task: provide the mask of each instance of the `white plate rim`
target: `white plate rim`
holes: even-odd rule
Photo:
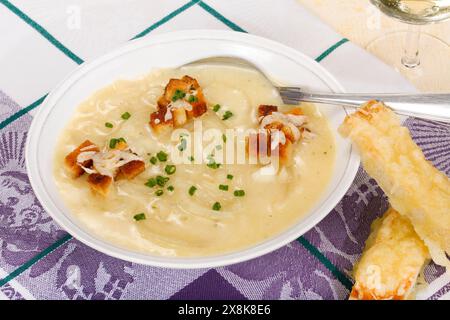
[[[106,63],[113,58],[134,50],[159,43],[183,40],[190,38],[233,41],[257,47],[262,47],[286,56],[313,72],[335,92],[346,92],[341,84],[321,65],[301,52],[272,40],[253,35],[233,31],[213,30],[190,30],[186,31],[175,31],[134,40],[119,48],[92,61],[83,63],[56,86],[45,99],[34,117],[28,133],[25,149],[25,161],[30,183],[38,199],[45,210],[62,228],[79,241],[103,253],[120,259],[142,264],[177,269],[209,268],[229,265],[249,260],[271,252],[297,239],[312,228],[331,212],[336,204],[323,205],[316,210],[321,211],[322,215],[317,215],[301,228],[296,229],[292,226],[278,235],[254,246],[226,254],[195,258],[185,258],[161,257],[135,252],[120,248],[95,237],[81,228],[62,213],[54,206],[48,193],[39,177],[39,170],[32,164],[37,162],[37,140],[46,118],[59,98],[76,81],[85,74],[102,64]],[[360,159],[356,151],[351,146],[349,162],[339,185],[340,190],[338,196],[333,198],[342,198],[353,182],[359,167]]]

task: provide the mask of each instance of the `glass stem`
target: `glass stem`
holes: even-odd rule
[[[406,35],[404,47],[404,53],[401,61],[404,66],[410,68],[414,68],[420,65],[419,51],[419,47],[421,31],[420,26],[410,24]]]

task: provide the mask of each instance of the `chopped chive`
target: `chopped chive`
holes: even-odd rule
[[[227,174],[227,178],[228,180],[232,180],[234,176],[230,174]]]
[[[118,142],[116,138],[112,138],[111,140],[110,138],[109,147],[110,149],[114,149],[117,143]]]
[[[213,169],[217,169],[222,165],[218,163],[217,163],[213,160],[214,161],[210,161],[207,165],[209,168]]]
[[[154,156],[153,155],[150,159],[150,163],[154,165],[157,163],[157,158]]]
[[[227,185],[220,184],[219,187],[220,190],[224,191],[228,191],[229,190],[229,186]]]
[[[144,184],[148,187],[153,188],[155,185],[156,187],[157,182],[155,178],[151,178]]]
[[[155,193],[156,197],[157,195],[158,197],[163,195],[164,193],[165,192],[161,189],[158,189]]]
[[[168,154],[163,151],[161,151],[156,154],[158,155],[156,155],[159,161],[163,162],[167,161],[168,155]]]
[[[227,140],[227,138],[225,134],[222,134],[222,139],[225,144]]]
[[[167,187],[167,190],[171,192],[175,191],[174,190],[174,187],[171,185]]]
[[[180,143],[177,148],[178,148],[178,150],[182,152],[183,151],[186,149],[187,145],[187,140],[183,138],[182,138]]]
[[[109,122],[106,122],[105,125],[105,127],[109,128],[113,128],[113,124]]]
[[[220,110],[221,106],[218,104],[217,104],[213,106],[213,110],[214,112],[218,112]]]
[[[169,178],[167,177],[162,176],[158,175],[157,177],[156,175],[156,184],[161,187],[165,187],[164,186],[169,180]]]
[[[186,93],[181,90],[177,89],[174,94],[172,98],[173,103],[174,102],[185,97],[186,95]]]
[[[109,147],[110,149],[114,149],[116,147],[117,143],[122,142],[126,143],[126,140],[125,139],[121,137],[122,138],[112,138],[109,143]]]
[[[223,116],[222,119],[222,120],[226,120],[232,117],[233,115],[234,114],[230,111],[226,111]]]
[[[126,120],[130,118],[131,116],[132,115],[128,112],[126,112],[122,114],[121,117],[122,119]]]
[[[165,172],[169,175],[171,175],[175,173],[176,171],[176,166],[174,165],[166,165],[165,168]]]
[[[141,213],[134,215],[134,217],[133,217],[135,221],[139,221],[147,219],[146,218],[146,217],[144,213]]]
[[[235,190],[234,192],[234,196],[239,197],[243,197],[245,195],[245,191],[243,190]]]
[[[215,202],[212,207],[213,210],[218,211],[221,209],[221,204],[219,202]]]
[[[198,98],[196,96],[192,95],[190,95],[188,99],[188,102],[192,103],[193,102],[197,102],[198,100]]]
[[[188,160],[189,159],[191,162],[195,162],[193,161],[195,160],[193,156],[189,156]]]
[[[197,189],[195,186],[191,186],[188,192],[189,194],[189,195],[193,196]]]

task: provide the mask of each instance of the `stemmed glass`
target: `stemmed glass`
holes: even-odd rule
[[[422,32],[422,25],[435,23],[450,19],[450,0],[370,0],[374,5],[387,15],[408,24],[408,30],[390,33],[376,39],[367,45],[367,50],[373,53],[389,64],[393,65],[414,82],[415,79],[430,81],[446,78],[450,81],[450,48],[448,44],[434,36]]]

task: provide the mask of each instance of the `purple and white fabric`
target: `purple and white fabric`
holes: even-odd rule
[[[174,270],[144,266],[112,258],[83,245],[60,228],[41,207],[30,186],[24,162],[24,145],[33,116],[47,93],[80,64],[105,53],[136,37],[147,37],[169,31],[192,29],[221,29],[252,33],[284,43],[314,58],[332,73],[348,91],[396,92],[415,92],[414,88],[396,72],[337,34],[293,0],[164,0],[97,1],[81,0],[0,0],[0,299],[346,299],[352,286],[350,271],[360,255],[369,232],[370,223],[387,208],[386,198],[375,182],[361,169],[354,183],[341,202],[322,222],[296,241],[274,252],[250,261],[222,268],[190,270]],[[446,174],[450,175],[450,125],[408,118],[406,123],[430,160]],[[431,263],[426,267],[425,276],[430,285],[418,293],[419,299],[445,299],[450,297],[450,276],[441,268]]]

